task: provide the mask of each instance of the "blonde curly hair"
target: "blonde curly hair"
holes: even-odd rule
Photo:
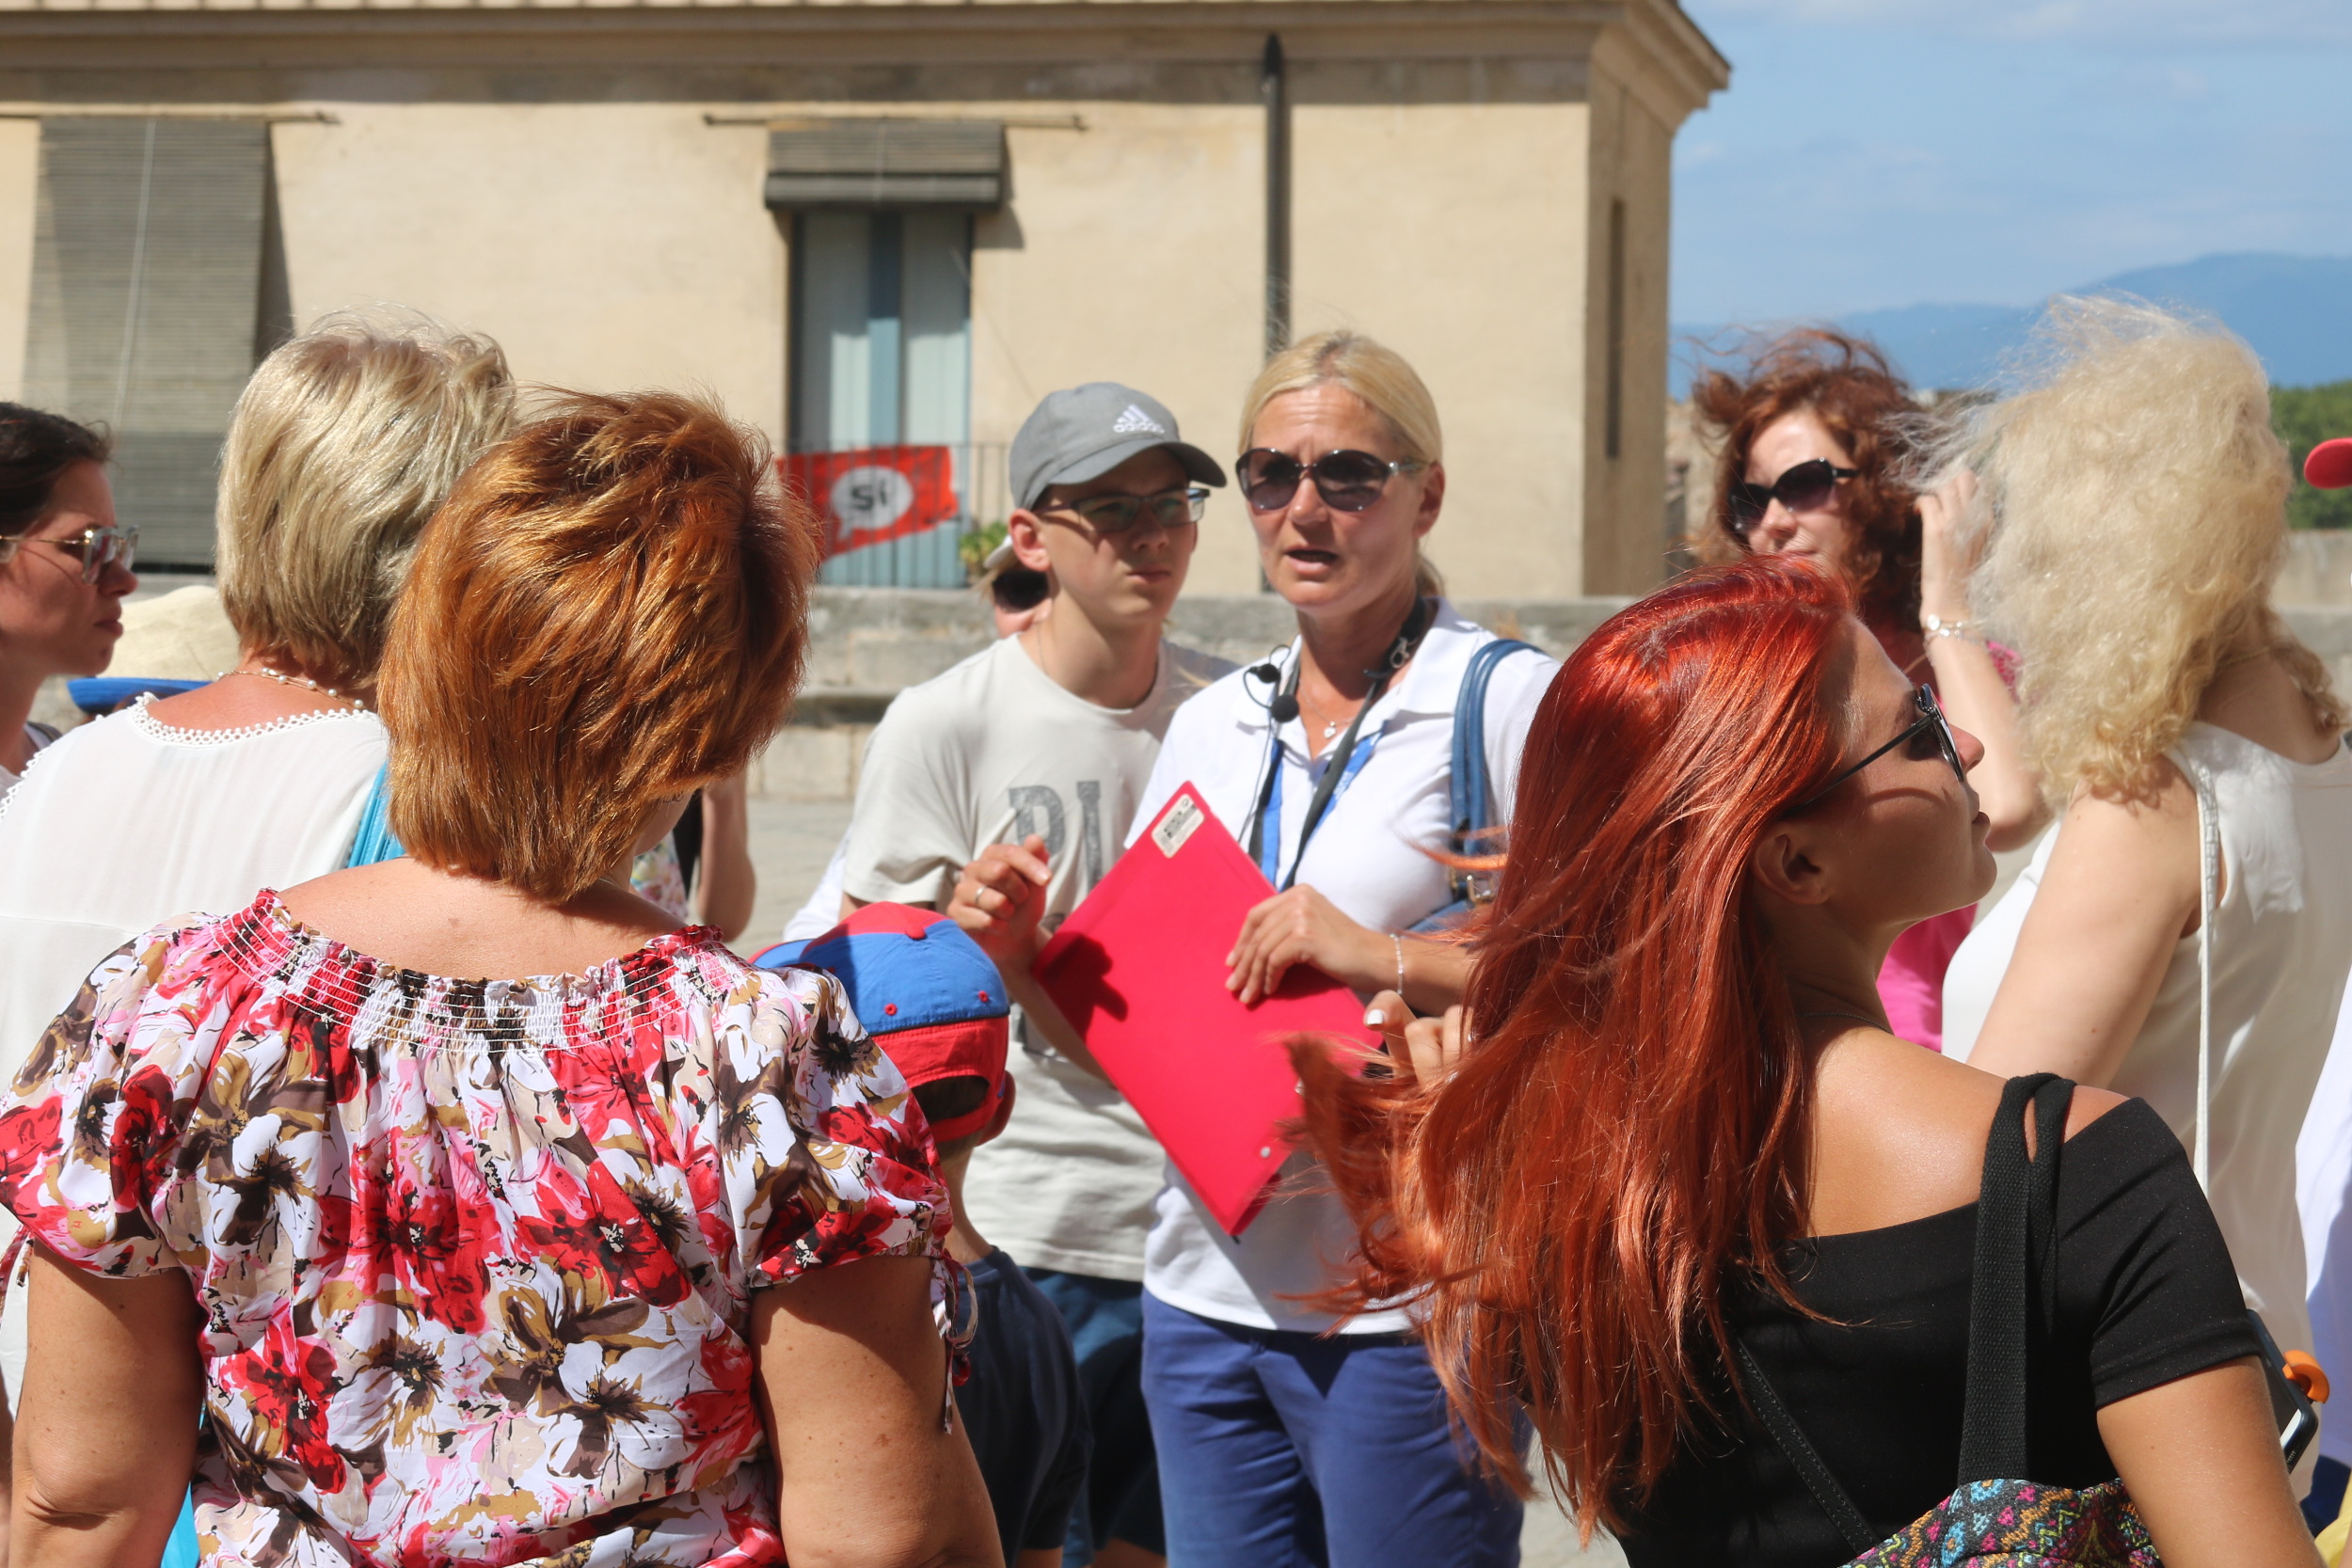
[[[2143,799],[2155,787],[2157,760],[2182,738],[2221,666],[2267,652],[2281,660],[2324,728],[2344,729],[2346,716],[2319,658],[2294,638],[2268,604],[2271,586],[2286,545],[2287,453],[2271,430],[2266,377],[2251,350],[2225,330],[2135,300],[2061,296],[2053,303],[2025,364],[2022,389],[1972,410],[1944,445],[1942,458],[1974,468],[1982,484],[1965,541],[1979,549],[1971,599],[1993,636],[2020,651],[2019,718],[2023,750],[2057,805],[2077,789]]]

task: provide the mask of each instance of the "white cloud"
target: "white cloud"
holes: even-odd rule
[[[2014,41],[2079,41],[2133,49],[2159,50],[2185,47],[2352,47],[2352,7],[2340,0],[1686,0],[1686,8],[1703,26],[1712,20],[1893,29]]]

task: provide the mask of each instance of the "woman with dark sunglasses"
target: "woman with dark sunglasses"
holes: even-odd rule
[[[53,675],[91,676],[104,671],[122,628],[120,603],[138,584],[130,568],[135,531],[118,526],[105,466],[111,448],[106,438],[66,417],[0,402],[0,800],[12,790],[35,752],[56,738],[55,732],[29,720],[40,686]]]
[[[1963,562],[1950,538],[1971,483],[1964,475],[1936,493],[1921,494],[1904,482],[1904,458],[1921,414],[1908,388],[1868,341],[1823,330],[1803,330],[1766,343],[1740,376],[1717,371],[1702,375],[1692,389],[1692,408],[1721,441],[1714,502],[1693,545],[1703,560],[1722,562],[1751,553],[1820,560],[1845,578],[1861,617],[1907,677],[1932,689],[1960,725],[1981,738],[1984,755],[1970,774],[1992,825],[1990,842],[1996,851],[2024,846],[2043,819],[2034,779],[2020,758],[2006,678],[1967,600]],[[1943,974],[1974,916],[1963,908],[1912,928],[1890,950],[1881,988],[1893,1027],[1902,1037],[1941,1049]]]
[[[1442,855],[1451,847],[1453,757],[1465,674],[1497,640],[1451,608],[1420,547],[1438,517],[1445,486],[1438,420],[1426,387],[1397,354],[1343,331],[1311,339],[1273,358],[1247,396],[1237,472],[1268,585],[1295,610],[1299,637],[1265,663],[1227,675],[1177,710],[1134,819],[1139,832],[1188,781],[1277,888],[1235,931],[1228,984],[1246,1002],[1272,993],[1296,965],[1323,972],[1366,996],[1400,990],[1414,1007],[1440,1011],[1461,995],[1467,949],[1416,933],[1416,927],[1456,897]],[[1318,1562],[1329,1568],[1482,1568],[1518,1560],[1518,1502],[1467,1465],[1449,1430],[1438,1378],[1400,1303],[1343,1319],[1300,1298],[1329,1288],[1353,1231],[1318,1169],[1302,1158],[1239,1241],[1226,1236],[1179,1179],[1160,1193],[1144,1254],[1144,1385],[1157,1452],[1170,1568]],[[1488,769],[1487,821],[1506,816],[1522,736],[1556,665],[1534,650],[1515,650],[1492,664],[1477,755]]]

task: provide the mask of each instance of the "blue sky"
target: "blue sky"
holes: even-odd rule
[[[1677,142],[1672,317],[1678,324],[1750,322],[1929,302],[2025,303],[2128,269],[2230,250],[2352,256],[2352,0],[1684,0],[1685,8],[1733,64],[1733,87],[1684,124]]]

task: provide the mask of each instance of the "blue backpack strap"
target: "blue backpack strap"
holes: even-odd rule
[[[389,828],[389,762],[379,770],[365,800],[355,838],[344,863],[345,868],[367,865],[403,857],[405,850]]]
[[[1488,805],[1488,773],[1484,744],[1486,694],[1494,668],[1505,657],[1518,651],[1541,652],[1525,641],[1497,638],[1473,651],[1458,691],[1454,711],[1450,765],[1450,850],[1456,855],[1471,854],[1487,847],[1482,837],[1492,824]],[[1467,923],[1474,911],[1473,873],[1455,866],[1448,871],[1448,883],[1454,901],[1409,927],[1416,932],[1444,932]]]
[[[1493,671],[1502,659],[1518,651],[1540,652],[1531,644],[1517,640],[1497,638],[1475,649],[1466,669],[1454,709],[1450,776],[1452,848],[1456,855],[1476,852],[1482,833],[1493,825],[1488,807],[1489,794],[1484,717],[1486,694]],[[1454,879],[1459,883],[1465,879],[1457,871]]]

